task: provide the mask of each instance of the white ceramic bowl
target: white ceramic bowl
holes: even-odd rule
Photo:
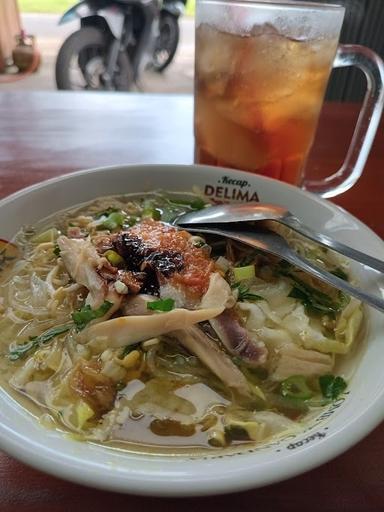
[[[382,369],[384,346],[382,335],[384,324],[384,315],[372,310],[367,310],[369,325],[366,346],[357,369],[350,384],[348,393],[322,413],[299,434],[242,453],[222,456],[219,452],[195,458],[180,456],[159,456],[122,452],[87,443],[76,442],[57,432],[47,430],[4,391],[0,390],[0,447],[22,461],[42,470],[60,477],[99,488],[146,495],[177,496],[217,494],[262,486],[288,478],[320,465],[344,451],[370,432],[384,418],[384,373]],[[0,201],[0,238],[10,239],[22,225],[32,223],[58,210],[105,195],[156,190],[189,191],[196,185],[216,200],[235,199],[254,199],[256,193],[261,201],[279,204],[287,207],[312,227],[378,257],[384,258],[384,245],[378,237],[359,221],[336,206],[291,186],[245,173],[201,166],[127,166],[93,169],[68,175],[32,186]],[[384,286],[373,272],[364,269],[364,279],[379,295],[384,295]]]

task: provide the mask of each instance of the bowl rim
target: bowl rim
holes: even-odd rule
[[[370,404],[362,407],[357,416],[347,425],[348,436],[343,428],[334,432],[325,440],[309,447],[306,452],[300,452],[301,462],[296,467],[292,467],[292,456],[283,458],[279,470],[274,474],[269,468],[275,464],[272,460],[265,475],[258,475],[257,481],[248,473],[249,469],[230,467],[228,471],[221,474],[209,474],[211,465],[200,459],[190,461],[190,466],[204,468],[200,477],[192,481],[187,479],[187,473],[178,477],[174,475],[171,483],[168,474],[152,477],[150,484],[140,475],[127,481],[119,475],[114,478],[101,478],[96,471],[78,471],[81,464],[87,466],[88,461],[78,464],[75,456],[65,456],[61,453],[53,453],[51,449],[31,441],[28,446],[23,445],[17,432],[0,423],[0,447],[15,458],[35,468],[76,483],[80,483],[94,487],[140,495],[163,496],[200,496],[235,492],[275,483],[298,475],[315,468],[343,453],[372,431],[384,418],[384,389]],[[196,168],[209,168],[209,166],[152,164],[148,165],[132,164],[90,168],[51,178],[19,190],[0,200],[0,208],[7,204],[36,190],[43,189],[67,180],[75,180],[78,176],[96,173],[104,173],[109,171],[124,172],[128,169],[146,168],[157,172],[162,169],[182,169],[186,171]],[[257,176],[257,180],[273,182],[274,186],[287,187],[321,205],[327,205],[334,211],[341,211],[344,217],[355,222],[359,228],[363,230],[384,250],[384,245],[380,237],[361,221],[342,208],[295,186],[289,185],[267,178]],[[219,169],[229,173],[249,178],[249,174],[241,171],[212,167],[215,171]],[[38,450],[39,457],[35,458]]]

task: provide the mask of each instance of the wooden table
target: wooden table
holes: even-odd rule
[[[97,93],[0,93],[0,197],[44,179],[84,168],[125,163],[191,163],[193,149],[192,126],[192,98],[188,96],[168,96]],[[240,510],[307,511],[384,511],[384,426],[380,426],[363,441],[343,455],[323,466],[299,477],[261,489],[225,496],[177,500],[126,496],[87,488],[57,479],[34,470],[0,452],[0,511],[32,512],[130,510],[165,512],[177,512],[181,506],[184,511]],[[384,234],[382,192],[384,188],[384,136],[382,125],[367,165],[364,175],[355,187],[334,201],[361,219],[383,238]],[[309,162],[312,177],[330,174],[341,163],[357,111],[356,106],[334,104],[325,106],[316,144]]]

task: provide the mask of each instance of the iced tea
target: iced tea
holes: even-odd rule
[[[245,36],[224,32],[206,23],[201,23],[196,30],[195,136],[195,162],[241,169],[274,178],[297,185],[301,183],[304,164],[313,140],[332,63],[337,47],[337,39],[296,40],[283,36],[269,23],[255,27]]]

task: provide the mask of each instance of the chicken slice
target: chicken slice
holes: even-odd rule
[[[210,308],[197,310],[175,309],[171,311],[162,313],[156,313],[151,315],[129,316],[116,318],[92,325],[85,330],[82,335],[80,341],[84,343],[92,342],[94,340],[98,350],[103,350],[110,347],[115,348],[121,347],[133,344],[174,331],[174,330],[185,329],[197,323],[208,320],[218,315],[222,312],[222,308]]]
[[[247,381],[243,374],[231,360],[224,351],[220,349],[216,343],[211,339],[197,326],[193,326],[183,330],[176,331],[170,334],[176,337],[180,344],[184,347],[191,353],[197,356],[203,364],[207,366],[215,375],[229,387],[246,396],[250,396],[250,390]]]
[[[250,333],[246,328],[241,325],[240,320],[233,309],[227,309],[220,315],[210,320],[210,323],[220,340],[229,353],[240,358],[250,366],[258,366],[266,362],[268,352],[264,343],[260,340],[254,338],[255,335]]]
[[[240,320],[233,309],[235,302],[230,286],[224,278],[218,273],[213,273],[210,277],[210,281],[208,289],[201,301],[201,307],[213,307],[222,306],[228,308],[220,315],[209,321],[211,325],[220,340],[229,353],[240,358],[250,365],[257,366],[266,362],[267,350],[263,342],[254,339],[254,335],[249,333],[247,329],[241,325]]]
[[[119,308],[123,299],[121,295],[117,293],[112,284],[103,279],[96,270],[103,265],[103,260],[98,254],[95,248],[89,240],[81,239],[70,239],[64,236],[60,236],[57,241],[60,249],[60,255],[65,266],[68,272],[76,283],[86,287],[89,291],[86,302],[93,309],[97,309],[106,301],[110,302],[112,305],[105,315],[101,318],[94,320],[93,323],[101,322],[106,320],[112,316]]]

